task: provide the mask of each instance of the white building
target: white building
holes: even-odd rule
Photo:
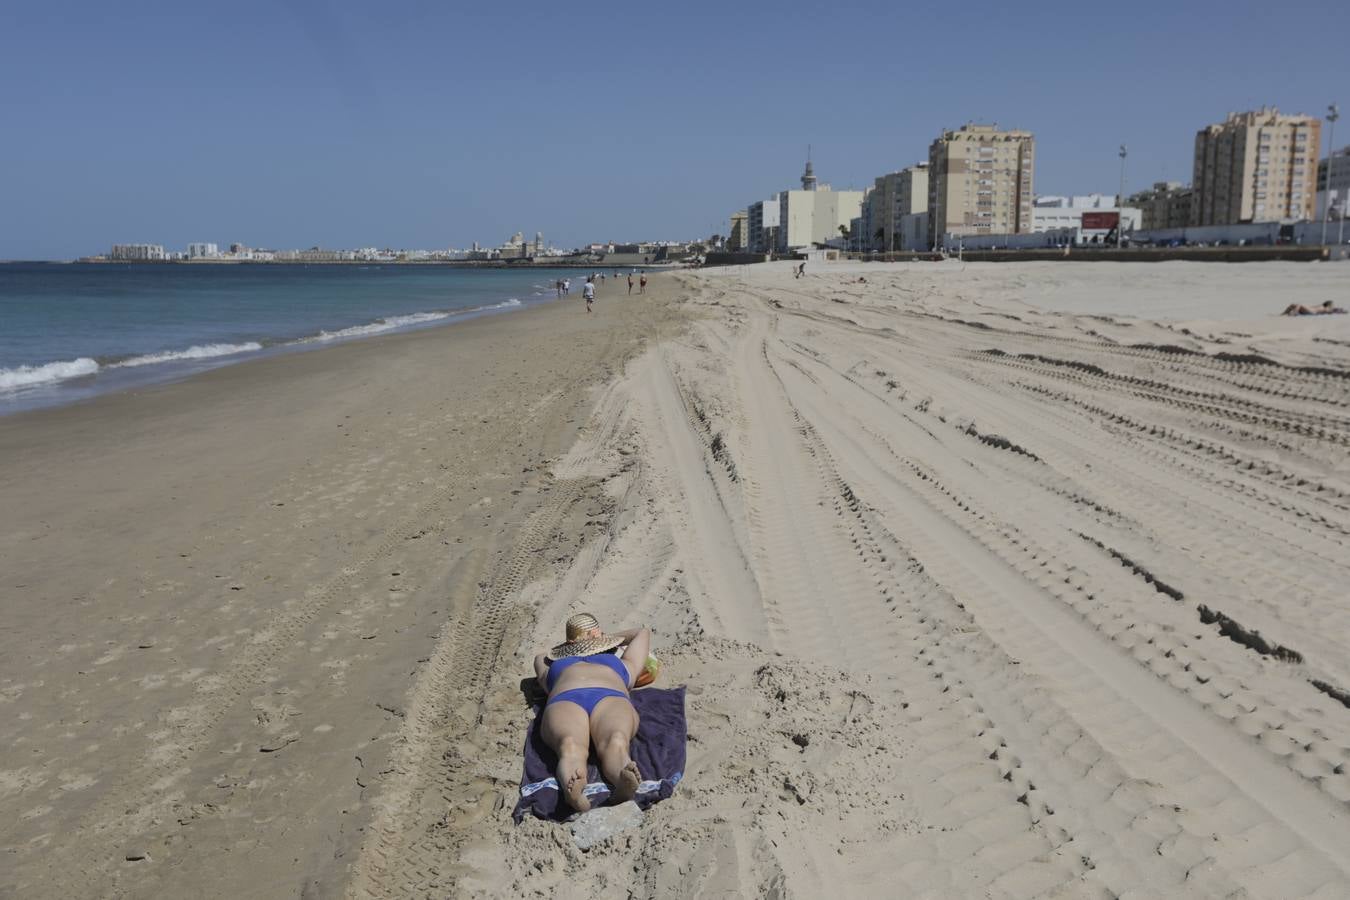
[[[876,240],[876,231],[886,226],[878,226],[876,218],[868,216],[867,203],[874,191],[869,191],[863,205],[863,215],[852,219],[850,249],[866,252],[923,251],[928,249],[927,224],[928,220],[926,211],[899,215],[894,224],[891,248],[886,250],[884,240]]]
[[[1033,206],[1037,208],[1105,209],[1113,207],[1115,203],[1115,196],[1096,193],[1084,195],[1063,196],[1053,195],[1041,195],[1036,197]]]
[[[1320,160],[1318,166],[1315,220],[1320,222],[1325,218],[1335,221],[1342,218],[1350,218],[1350,204],[1347,200],[1350,196],[1350,145],[1333,152],[1328,158]],[[1331,201],[1329,215],[1327,209],[1328,195]],[[1330,176],[1330,196],[1328,192],[1328,176]]]
[[[188,243],[187,255],[189,259],[210,258],[217,258],[220,256],[218,245],[214,243]]]
[[[841,228],[848,229],[853,219],[862,216],[863,191],[834,191],[827,185],[818,185],[809,158],[800,181],[803,189],[784,191],[778,194],[779,220],[777,247],[781,253],[837,240],[843,236]]]
[[[1115,206],[1115,195],[1094,194],[1069,196],[1037,196],[1032,211],[1032,233],[1041,233],[1066,229],[1074,229],[1080,238],[1075,243],[1089,243],[1098,242],[1111,231],[1112,225],[1097,224],[1112,218],[1110,214],[1118,214],[1126,232],[1142,228],[1142,212],[1139,208]],[[1083,219],[1085,212],[1090,214],[1085,228]]]
[[[748,238],[748,247],[751,253],[768,253],[776,247],[780,216],[780,207],[778,198],[753,203],[747,208]]]
[[[928,249],[928,213],[924,211],[900,216],[899,223],[899,251],[922,251]]]
[[[130,261],[162,261],[169,258],[162,245],[146,244],[114,244],[108,257],[115,260]]]

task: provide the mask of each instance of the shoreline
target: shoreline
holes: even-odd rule
[[[420,306],[406,304],[381,314],[377,308],[368,311],[369,319],[324,317],[322,311],[308,323],[294,322],[283,331],[241,320],[240,327],[228,336],[206,332],[179,336],[177,340],[119,353],[108,347],[100,353],[76,346],[60,358],[0,366],[0,419],[30,409],[54,407],[79,402],[108,393],[187,378],[203,371],[279,354],[298,352],[369,337],[460,323],[478,317],[508,313],[563,300],[551,287],[535,281],[552,273],[577,278],[567,269],[542,267],[502,278],[505,284],[478,291],[477,305],[444,306],[435,299],[424,299]],[[364,270],[385,268],[378,264],[358,266]],[[506,270],[484,268],[483,273]],[[369,290],[379,291],[378,283]]]
[[[568,448],[600,385],[665,321],[677,321],[658,277],[641,300],[602,293],[589,317],[579,299],[528,310],[262,359],[79,404],[24,412],[0,420],[0,499],[8,513],[0,538],[8,627],[0,637],[0,688],[8,712],[0,728],[0,796],[17,814],[0,825],[0,895],[290,895],[303,888],[331,897],[346,880],[344,856],[357,853],[404,712],[405,696],[442,628],[474,604],[481,582],[551,490],[548,463]],[[220,856],[246,851],[249,865],[219,867]],[[149,854],[146,867],[122,859],[133,850]]]
[[[65,261],[36,260],[32,261],[13,260],[2,262],[62,265],[157,265],[296,266],[348,266],[371,267],[394,266],[402,267],[415,266],[508,269],[613,269],[617,270],[639,268],[660,271],[673,271],[685,268],[684,262],[610,262],[583,260],[564,260],[524,258],[519,260],[386,260],[379,261],[361,260],[237,260],[211,259],[179,260],[119,260],[87,258]]]
[[[433,311],[394,315],[334,332],[323,330],[303,337],[247,342],[235,345],[197,344],[182,349],[146,354],[132,354],[110,359],[85,357],[7,369],[11,373],[85,367],[88,371],[20,387],[0,397],[0,420],[35,409],[57,408],[92,401],[111,393],[182,381],[216,369],[282,356],[305,353],[369,339],[457,325],[480,318],[521,312],[565,299],[555,298],[524,300],[513,298],[496,303],[461,310]]]

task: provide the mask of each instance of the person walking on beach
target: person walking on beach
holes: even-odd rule
[[[592,305],[595,295],[595,285],[593,281],[588,279],[583,288],[583,295],[586,305],[586,312],[589,314],[592,310]]]
[[[564,295],[570,294],[570,278],[567,278],[562,281]]]
[[[628,294],[631,295],[633,289],[634,283],[633,277],[632,273],[628,273],[627,280]]]
[[[560,297],[563,295],[563,283],[561,279],[557,279],[555,282],[555,287],[557,296]]]
[[[645,288],[647,284],[647,277],[644,271],[640,276],[639,287],[639,293],[641,294],[645,293]]]

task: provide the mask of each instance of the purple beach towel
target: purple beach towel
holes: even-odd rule
[[[686,759],[687,727],[685,713],[685,686],[670,689],[645,688],[633,691],[631,700],[640,717],[639,729],[630,747],[630,754],[643,777],[634,801],[643,809],[672,795],[675,787],[682,778]],[[534,719],[527,734],[524,750],[524,769],[519,800],[513,812],[513,818],[518,825],[527,814],[548,820],[563,821],[574,812],[561,799],[555,776],[557,757],[539,735],[543,706],[536,703]],[[585,793],[597,807],[603,803],[611,790],[591,760],[588,764],[588,782]]]

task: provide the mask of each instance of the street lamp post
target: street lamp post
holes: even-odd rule
[[[1117,247],[1121,248],[1123,240],[1124,217],[1123,213],[1125,198],[1125,169],[1127,153],[1127,147],[1124,143],[1119,146],[1119,155],[1121,163],[1120,188],[1117,207]]]
[[[1339,117],[1338,105],[1334,103],[1329,105],[1326,117],[1330,124],[1329,133],[1327,169],[1326,202],[1326,208],[1324,216],[1324,233],[1326,224],[1326,218],[1330,214],[1333,178],[1335,161],[1334,132],[1335,123]],[[1344,243],[1344,224],[1346,212],[1346,197],[1340,197],[1340,204],[1338,228],[1338,246]],[[1322,242],[1325,246],[1325,234]]]
[[[1325,202],[1322,228],[1321,243],[1325,247],[1327,226],[1331,211],[1332,181],[1334,162],[1334,129],[1335,123],[1339,116],[1337,104],[1329,104],[1326,118],[1330,124],[1328,139],[1328,152],[1325,191]]]

